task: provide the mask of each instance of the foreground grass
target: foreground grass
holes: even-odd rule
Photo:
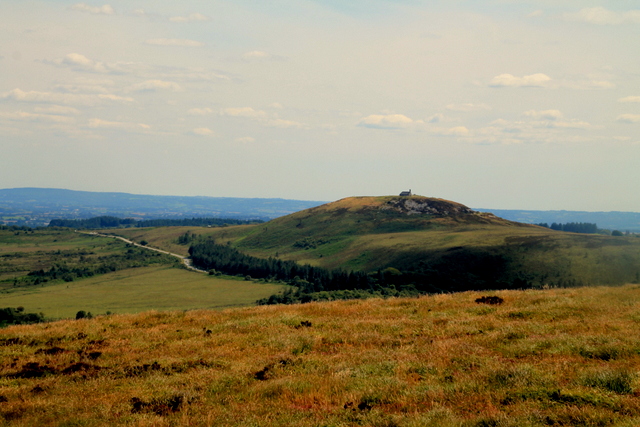
[[[0,416],[9,425],[97,426],[102,425],[160,426],[182,425],[263,426],[634,426],[640,423],[639,381],[640,347],[636,334],[640,317],[640,286],[494,292],[505,300],[499,307],[474,303],[481,293],[448,294],[410,299],[347,301],[290,306],[258,307],[221,311],[153,312],[10,328],[0,331]]]
[[[257,299],[267,297],[282,290],[282,285],[249,281],[235,278],[220,278],[186,270],[163,266],[128,269],[67,283],[61,283],[40,287],[20,288],[7,294],[0,294],[0,307],[12,307],[23,306],[30,312],[43,312],[48,318],[72,318],[81,309],[95,314],[114,313],[134,313],[152,310],[217,309],[250,305],[254,304]]]

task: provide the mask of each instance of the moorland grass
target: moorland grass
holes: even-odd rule
[[[640,423],[639,379],[640,347],[636,334],[640,316],[640,286],[611,287],[493,292],[505,301],[492,307],[474,302],[483,294],[475,292],[436,295],[410,299],[376,299],[211,311],[149,312],[8,328],[0,331],[0,417],[9,425],[247,426],[607,426],[634,426]]]
[[[67,283],[65,282],[42,287],[37,286],[17,289],[8,293],[0,293],[0,307],[12,307],[23,306],[28,312],[43,312],[47,318],[73,318],[79,310],[89,311],[93,314],[116,313],[134,313],[152,310],[172,310],[217,309],[249,305],[253,305],[257,299],[267,297],[282,290],[284,285],[244,280],[240,278],[231,278],[217,277],[181,269],[163,266],[128,269]]]

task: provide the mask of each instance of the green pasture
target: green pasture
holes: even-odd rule
[[[282,290],[282,285],[250,281],[233,278],[222,278],[175,268],[163,267],[147,267],[123,270],[86,279],[40,287],[21,288],[11,292],[0,294],[0,307],[12,307],[23,306],[27,312],[43,312],[47,318],[72,318],[80,310],[88,311],[95,315],[110,313],[133,313],[155,310],[221,309],[231,307],[251,305],[258,299],[267,297]]]

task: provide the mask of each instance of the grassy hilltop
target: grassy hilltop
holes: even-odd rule
[[[265,224],[196,230],[191,230],[205,236],[211,236],[219,243],[228,243],[244,253],[263,258],[273,257],[321,267],[372,272],[389,268],[415,273],[445,290],[460,290],[519,286],[531,287],[623,284],[640,281],[640,237],[617,237],[560,232],[541,227],[504,220],[489,213],[476,212],[456,202],[419,196],[404,197],[386,196],[382,197],[351,197],[275,219]],[[156,242],[160,245],[171,244],[163,235],[168,232],[173,240],[178,230],[123,230],[116,233]]]
[[[224,311],[150,312],[0,329],[0,419],[8,426],[82,426],[125,425],[138,426],[416,426],[460,427],[593,426],[637,426],[640,422],[640,385],[638,374],[640,347],[636,335],[640,314],[640,286],[626,287],[456,293],[405,299],[349,301],[249,308]],[[505,300],[501,305],[477,304],[475,300],[488,294]]]

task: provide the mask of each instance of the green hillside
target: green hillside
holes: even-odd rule
[[[445,200],[418,196],[405,197],[388,196],[384,197],[356,197],[344,199],[275,219],[267,223],[248,227],[230,227],[206,231],[219,243],[227,243],[248,254],[264,258],[271,257],[327,268],[340,268],[370,272],[391,267],[432,282],[447,282],[445,290],[460,290],[493,287],[528,287],[618,284],[638,281],[640,270],[640,238],[633,236],[617,237],[559,232],[532,225],[508,221],[488,213],[476,212],[461,204]]]

